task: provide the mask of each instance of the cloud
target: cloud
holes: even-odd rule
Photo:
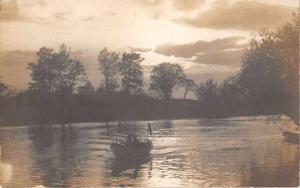
[[[128,47],[128,50],[132,52],[135,52],[140,53],[152,51],[152,49],[150,48],[142,48],[132,47]]]
[[[117,12],[109,10],[110,11],[107,11],[105,12],[107,16],[113,16],[117,15]]]
[[[162,54],[167,56],[171,56],[174,55],[175,57],[190,58],[197,55],[202,52],[210,51],[214,51],[228,49],[240,48],[243,45],[238,44],[238,41],[244,38],[240,37],[227,37],[229,38],[217,39],[209,42],[200,40],[194,43],[189,44],[175,45],[170,44],[162,45],[158,46],[155,50],[156,53]]]
[[[63,21],[67,18],[66,17],[72,14],[71,12],[55,12],[53,15],[56,20],[59,21]]]
[[[133,2],[135,2],[147,7],[157,6],[161,5],[164,1],[165,0],[133,0]]]
[[[263,27],[275,27],[290,20],[292,16],[292,11],[296,11],[296,7],[287,6],[283,5],[275,4],[264,3],[255,1],[244,0],[242,1],[238,1],[232,4],[223,2],[223,6],[216,5],[212,5],[210,9],[206,11],[199,13],[196,17],[190,18],[184,17],[174,20],[174,21],[186,24],[195,27],[203,28],[222,29],[249,30],[255,30],[259,29]]]
[[[192,61],[194,62],[202,64],[213,64],[218,65],[235,66],[240,66],[241,58],[243,51],[242,49],[239,49],[235,50],[228,50],[216,51],[206,52],[196,56],[196,58]]]
[[[0,1],[0,22],[4,22],[15,21],[21,20],[23,18],[20,16],[19,9],[18,5],[16,1],[17,0],[11,0],[6,2],[4,1]]]
[[[164,5],[170,5],[177,10],[184,11],[194,10],[204,3],[207,0],[131,0],[135,3],[137,3],[145,7],[149,8],[158,7]]]
[[[164,19],[171,20],[173,19],[175,14],[186,15],[196,10],[200,10],[203,5],[205,4],[206,0],[132,0],[130,1],[137,5],[141,8],[146,12],[147,12],[148,16],[153,19]]]
[[[223,81],[223,80],[228,78],[228,77],[236,75],[239,72],[240,68],[241,67],[231,67],[224,65],[216,65],[198,64],[194,63],[194,65],[186,69],[185,68],[185,72],[188,76],[188,77],[192,79],[198,84],[205,81],[209,79],[213,79],[219,81]]]
[[[222,81],[232,76],[236,75],[239,70],[240,69],[231,69],[233,70],[223,71],[205,72],[200,73],[196,72],[192,73],[188,73],[189,77],[195,81],[198,84],[207,80],[212,79],[216,80],[221,82]],[[198,67],[193,67],[194,69]]]
[[[165,8],[166,10],[167,1],[165,0],[131,0],[132,3],[138,5],[143,11],[144,12],[150,16],[150,18],[155,19],[159,19],[165,17],[167,13],[166,14]]]
[[[83,18],[84,21],[89,22],[102,22],[104,21],[96,16],[89,16],[85,18]]]
[[[188,11],[197,9],[197,8],[205,2],[205,0],[172,0],[172,3],[175,9],[182,11]]]

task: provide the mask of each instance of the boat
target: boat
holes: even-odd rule
[[[110,148],[113,153],[115,158],[121,158],[125,159],[132,158],[140,158],[145,157],[149,155],[153,147],[152,141],[148,139],[144,142],[140,141],[137,139],[137,135],[132,134],[128,134],[125,143],[119,142],[112,143]]]
[[[142,141],[140,140],[142,139],[138,139],[138,135],[134,133],[128,133],[119,135],[118,133],[117,133],[115,142],[111,144],[111,146],[110,147],[114,157],[120,159],[136,159],[143,158],[149,156],[150,153],[153,147],[152,141],[148,139],[148,134],[152,135],[152,132],[150,124],[148,123],[147,135],[146,140]],[[125,142],[124,140],[125,137]]]

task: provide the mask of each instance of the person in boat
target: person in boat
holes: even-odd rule
[[[138,144],[139,142],[137,138],[137,135],[129,134],[128,134],[126,142],[126,144]]]
[[[133,143],[136,144],[138,142],[137,137],[137,135],[133,135]]]
[[[129,134],[127,135],[126,144],[130,144],[131,142],[131,135]]]

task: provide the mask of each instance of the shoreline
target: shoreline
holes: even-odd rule
[[[49,123],[35,123],[15,122],[10,122],[0,121],[0,128],[9,127],[36,127],[40,126],[47,127],[55,125],[60,125],[60,126],[72,124],[79,124],[84,123],[88,124],[95,123],[112,123],[123,122],[127,122],[136,121],[134,122],[143,121],[159,121],[170,120],[168,121],[177,120],[195,120],[216,121],[293,121],[293,122],[297,127],[297,124],[289,117],[285,115],[254,115],[252,116],[235,116],[223,118],[215,118],[195,117],[187,117],[169,118],[147,119],[134,119],[128,120],[124,119],[122,120],[102,121],[91,121],[73,122],[61,123],[57,122]]]

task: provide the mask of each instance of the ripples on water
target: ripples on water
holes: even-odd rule
[[[0,163],[0,184],[6,187],[24,186],[28,187],[40,185],[59,187],[104,186],[147,186],[151,187],[180,186],[296,186],[298,182],[298,146],[285,142],[281,134],[281,128],[292,122],[286,121],[271,122],[259,121],[235,121],[181,120],[169,121],[151,121],[153,134],[152,139],[154,147],[149,158],[137,163],[127,162],[117,162],[113,160],[110,150],[110,144],[115,140],[116,124],[111,122],[109,132],[103,123],[85,123],[65,125],[55,125],[48,127],[26,127],[0,128],[0,141],[2,148],[2,155]],[[147,122],[132,122],[136,125],[136,131],[142,134],[146,132]]]

